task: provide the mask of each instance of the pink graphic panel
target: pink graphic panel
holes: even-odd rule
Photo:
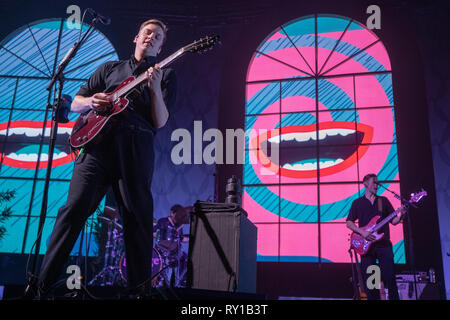
[[[318,257],[318,224],[280,224],[280,256],[297,256],[314,258]]]

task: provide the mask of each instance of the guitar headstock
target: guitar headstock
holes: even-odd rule
[[[420,201],[423,197],[427,196],[427,190],[426,192],[423,188],[420,192],[414,193],[411,194],[410,202],[412,203],[416,203]]]
[[[220,42],[220,38],[217,34],[213,36],[207,36],[196,41],[184,47],[183,46],[183,51],[186,51],[194,53],[199,52],[203,52],[212,49],[212,48],[216,43]]]

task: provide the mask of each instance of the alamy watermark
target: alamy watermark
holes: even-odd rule
[[[66,283],[66,285],[69,290],[77,289],[81,289],[81,279],[82,279],[80,267],[77,265],[69,265],[67,268],[66,273],[71,275],[67,278]]]
[[[187,129],[179,128],[173,131],[171,135],[171,141],[176,142],[171,151],[171,160],[175,165],[186,164],[245,164],[245,159],[246,139],[247,141],[247,149],[253,151],[249,155],[249,163],[254,164],[259,163],[269,170],[262,170],[261,174],[276,174],[279,162],[280,128],[271,130],[263,129],[256,130],[252,129],[245,132],[242,128],[225,130],[225,137],[219,129],[211,128],[203,132],[202,121],[194,121],[194,125],[193,136]],[[207,143],[205,147],[203,143]]]
[[[381,10],[379,6],[377,5],[369,5],[371,6],[367,7],[366,13],[371,15],[367,18],[366,25],[368,29],[381,29]]]
[[[66,24],[68,29],[78,29],[79,31],[81,24],[81,10],[79,6],[77,5],[71,5],[67,7],[66,12],[66,13],[70,15],[66,20]]]
[[[381,274],[380,267],[377,265],[369,265],[366,271],[366,274],[370,274],[366,281],[366,286],[369,290],[376,289],[380,289],[381,285]]]

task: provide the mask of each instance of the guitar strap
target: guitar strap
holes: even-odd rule
[[[382,201],[381,197],[379,197],[377,198],[378,206],[378,210],[381,214],[382,210]]]

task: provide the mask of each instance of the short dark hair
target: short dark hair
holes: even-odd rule
[[[376,178],[377,176],[376,174],[372,173],[368,174],[366,174],[363,179],[363,183],[371,179],[372,178]]]
[[[174,204],[176,205],[173,205],[170,209],[171,212],[175,213],[181,210],[184,210],[184,207],[179,204]]]

